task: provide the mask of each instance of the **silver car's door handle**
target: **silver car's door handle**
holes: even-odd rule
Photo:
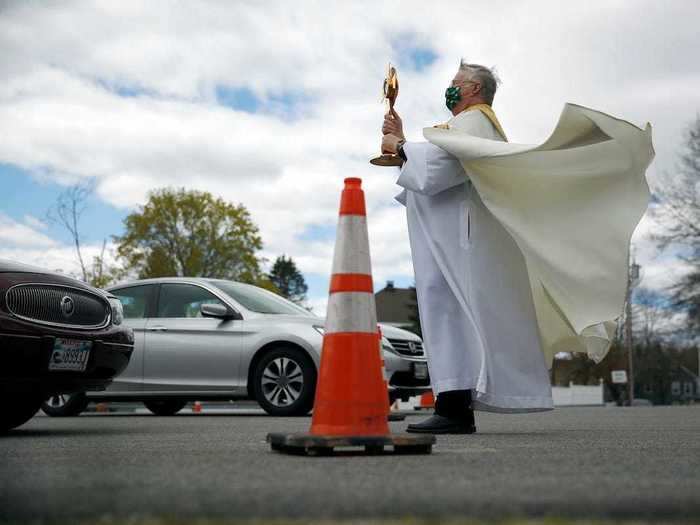
[[[163,326],[155,326],[153,327],[147,327],[146,330],[149,331],[160,332],[164,332],[168,330],[167,327]]]

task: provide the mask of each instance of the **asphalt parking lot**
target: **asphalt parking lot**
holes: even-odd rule
[[[47,520],[69,523],[100,518],[295,518],[300,519],[341,518],[466,517],[496,519],[512,517],[562,516],[580,518],[686,519],[700,517],[700,406],[689,407],[565,408],[548,413],[525,415],[479,414],[477,435],[439,437],[432,456],[351,456],[306,458],[272,453],[265,441],[267,432],[305,432],[310,418],[271,418],[255,410],[180,415],[168,418],[139,414],[95,414],[66,419],[36,417],[18,430],[0,438],[0,522]],[[394,432],[402,432],[407,423],[425,415],[410,413],[406,421],[390,423]]]

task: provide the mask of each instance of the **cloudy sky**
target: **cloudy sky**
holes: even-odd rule
[[[378,151],[382,113],[380,87],[387,61],[397,64],[402,86],[397,108],[404,118],[408,140],[421,140],[421,128],[448,119],[442,95],[461,58],[496,67],[503,82],[493,105],[512,142],[539,143],[550,134],[566,101],[592,107],[640,125],[652,122],[657,156],[647,175],[652,188],[657,174],[672,170],[684,131],[700,109],[700,3],[693,0],[668,2],[636,0],[579,2],[543,1],[375,2],[328,2],[164,1],[27,2],[0,0],[0,182],[0,256],[74,273],[77,269],[67,234],[44,218],[62,189],[84,179],[94,180],[96,190],[82,221],[88,254],[97,252],[103,239],[122,233],[122,219],[144,201],[149,189],[171,186],[205,190],[248,207],[261,230],[266,258],[284,254],[294,257],[310,285],[310,304],[323,313],[330,269],[339,194],[344,176],[363,177],[368,203],[371,248],[376,288],[390,278],[402,286],[414,282],[403,209],[392,200],[397,191],[394,170],[372,167],[366,161]],[[670,254],[656,254],[644,236],[653,226],[645,219],[634,236],[636,251],[644,269],[644,286],[660,288],[681,269]]]

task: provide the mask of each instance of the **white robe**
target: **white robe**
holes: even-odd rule
[[[472,389],[474,409],[509,412],[552,409],[550,380],[541,346],[526,270],[520,251],[508,233],[484,206],[456,158],[430,143],[406,143],[404,147],[408,160],[404,165],[397,183],[408,190],[397,198],[406,206],[420,317],[432,386],[435,393],[460,389]],[[502,140],[489,120],[479,111],[464,112],[453,119],[448,124],[472,135],[495,140]]]
[[[567,103],[553,135],[541,147],[504,143],[489,120],[478,110],[463,113],[451,119],[449,129],[425,128],[424,135],[431,143],[409,143],[403,146],[408,158],[397,182],[406,189],[397,199],[406,205],[419,306],[434,391],[468,388],[475,391],[475,408],[505,411],[523,411],[551,408],[551,393],[546,367],[557,350],[586,351],[595,361],[603,358],[610,345],[616,321],[624,305],[629,239],[647,207],[649,193],[644,174],[653,157],[650,125],[643,129],[593,110]]]

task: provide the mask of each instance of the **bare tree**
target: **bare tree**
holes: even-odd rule
[[[82,238],[80,224],[82,215],[87,207],[87,203],[94,191],[94,181],[86,181],[71,186],[59,194],[55,205],[47,213],[48,220],[64,227],[71,236],[81,271],[83,281],[99,288],[105,287],[125,274],[121,268],[108,264],[105,257],[107,246],[106,238],[103,240],[100,255],[94,256],[91,262],[86,263],[83,251]]]
[[[640,335],[644,343],[644,348],[649,348],[653,342],[660,339],[663,334],[659,332],[659,323],[662,319],[663,315],[663,307],[666,302],[666,298],[662,294],[646,288],[639,288],[635,291],[634,298],[635,305],[634,309],[637,319],[641,320],[639,329]]]
[[[88,282],[92,285],[101,288],[107,286],[110,282],[109,269],[108,269],[105,261],[106,243],[106,239],[103,239],[100,255],[93,258],[92,268],[89,272],[89,278]]]
[[[92,181],[78,183],[69,187],[59,194],[55,206],[51,208],[47,214],[48,219],[52,222],[62,225],[71,235],[82,274],[82,278],[84,282],[89,282],[88,271],[83,256],[81,248],[81,235],[79,226],[81,217],[87,206],[87,202],[93,191],[94,187]]]
[[[663,250],[672,246],[678,250],[678,258],[687,264],[689,271],[668,288],[671,306],[684,310],[687,314],[688,328],[692,331],[700,330],[700,114],[687,130],[684,144],[679,157],[677,167],[671,175],[667,173],[662,175],[655,191],[652,214],[661,229],[650,237]]]

